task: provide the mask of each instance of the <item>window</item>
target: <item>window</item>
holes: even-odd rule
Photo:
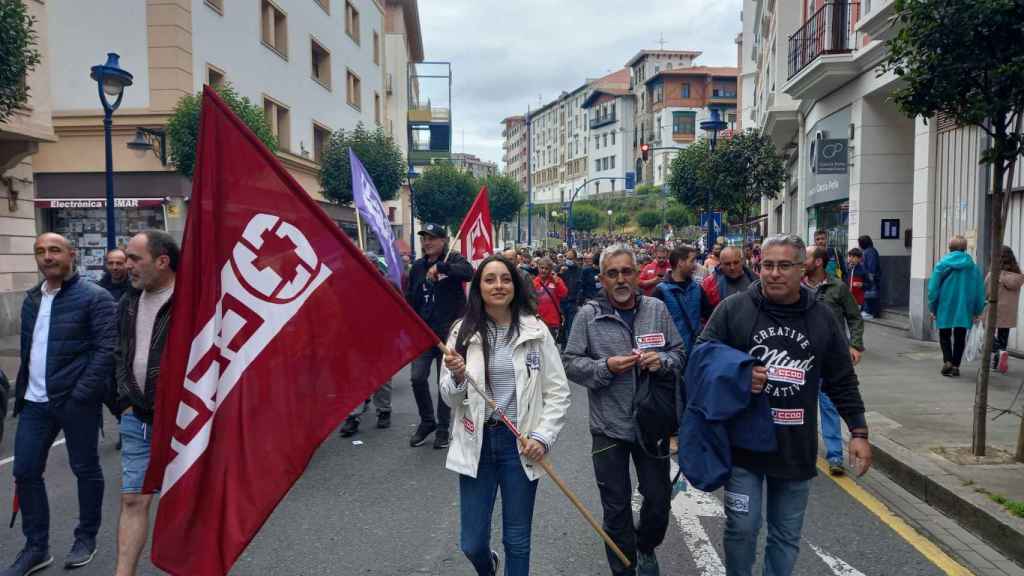
[[[595,135],[595,150],[600,148],[600,135]]]
[[[374,30],[373,35],[373,61],[376,65],[380,66],[380,36],[378,32]]]
[[[223,15],[223,0],[206,0],[205,4],[215,11],[222,15]]]
[[[606,147],[607,145],[608,147],[608,133],[606,133],[603,135],[603,139],[602,146]]]
[[[615,134],[613,131],[611,134],[611,145],[615,146]]]
[[[346,1],[345,29],[347,34],[351,37],[356,44],[360,44],[360,20],[359,13],[350,1]]]
[[[663,100],[663,85],[659,84],[654,87],[653,96],[655,104]]]
[[[268,97],[264,97],[264,114],[273,134],[277,138],[279,147],[284,150],[289,150],[290,138],[290,114],[289,109],[280,103]]]
[[[330,12],[330,0],[314,0],[328,15]]]
[[[597,171],[601,171],[601,163],[600,159],[595,159],[595,172]]]
[[[610,156],[609,159],[610,169],[614,169],[615,167],[615,156]]]
[[[381,101],[379,93],[375,92],[374,95],[374,116],[375,122],[379,127],[382,123],[381,118]]]
[[[676,112],[673,112],[673,135],[695,135],[695,112],[685,111],[680,111]]]
[[[262,43],[286,59],[288,54],[287,45],[287,19],[285,14],[272,3],[268,0],[261,0],[261,21]]]
[[[207,66],[207,77],[206,84],[214,88],[218,88],[222,87],[225,81],[225,73],[221,70],[209,64]]]
[[[311,40],[312,78],[327,89],[331,89],[331,76],[330,53],[325,49],[314,39]]]
[[[690,96],[690,84],[688,83],[683,83],[681,87],[681,97],[684,98],[689,98]]]
[[[313,158],[314,162],[320,163],[327,146],[330,139],[330,130],[320,124],[314,123],[313,128],[313,141],[314,145],[313,152]]]
[[[735,113],[728,113],[727,116],[727,121],[731,128],[735,129],[735,125],[737,120],[737,114]]]
[[[361,109],[361,79],[350,70],[347,70],[347,103],[351,106],[357,109]]]

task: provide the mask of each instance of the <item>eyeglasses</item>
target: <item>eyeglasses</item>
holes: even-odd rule
[[[802,267],[803,263],[797,263],[790,261],[781,261],[777,262],[771,261],[762,261],[761,266],[762,270],[770,273],[777,270],[781,273],[787,273],[796,268]]]
[[[604,272],[604,276],[612,280],[617,280],[621,274],[625,278],[631,278],[636,272],[636,270],[631,268],[624,268],[620,270],[618,269],[609,269]]]

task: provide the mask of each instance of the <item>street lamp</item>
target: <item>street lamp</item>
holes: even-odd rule
[[[92,66],[90,77],[97,82],[98,95],[104,110],[104,127],[106,162],[106,206],[107,228],[107,250],[113,250],[116,246],[116,220],[114,208],[113,172],[111,135],[112,125],[112,114],[121,104],[124,94],[124,89],[132,84],[133,75],[119,66],[119,55],[110,51],[107,55],[107,60],[105,64]],[[110,103],[110,98],[115,98],[114,102]]]
[[[418,175],[412,167],[411,160],[407,174],[409,189],[410,213],[410,260],[416,260],[415,243],[416,238],[415,223],[415,215],[414,196],[413,181]]]
[[[609,235],[613,234],[612,233],[612,220],[613,210],[609,209],[608,208],[607,213],[607,214],[609,218]]]
[[[717,141],[718,133],[727,127],[727,123],[720,118],[720,111],[716,108],[711,108],[711,119],[700,122],[700,128],[709,134],[709,148],[712,155],[715,151]],[[705,197],[705,214],[707,229],[707,241],[706,248],[709,252],[715,241],[712,223],[711,208],[711,190],[707,187]]]

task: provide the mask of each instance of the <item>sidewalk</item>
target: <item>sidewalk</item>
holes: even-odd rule
[[[1011,413],[987,422],[988,456],[980,462],[970,455],[975,378],[980,363],[963,364],[960,378],[947,378],[938,374],[942,364],[941,353],[937,343],[912,340],[901,330],[869,321],[865,333],[866,352],[857,370],[868,415],[876,466],[909,492],[946,514],[1018,563],[1024,566],[1024,518],[1013,516],[1002,506],[993,501],[991,496],[1000,496],[1017,501],[1024,501],[1024,465],[1013,461],[1020,420]],[[993,372],[989,388],[989,407],[1008,409],[1024,380],[1024,360],[1011,358],[1010,371],[1005,375]],[[1024,391],[1013,408],[1017,412],[1024,410]]]

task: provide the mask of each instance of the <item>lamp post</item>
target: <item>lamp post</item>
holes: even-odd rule
[[[416,235],[415,226],[415,209],[413,200],[414,196],[413,181],[417,176],[417,175],[413,168],[412,169],[411,159],[407,174],[407,178],[409,187],[410,213],[410,260],[414,261],[416,259],[415,244]]]
[[[107,228],[107,250],[113,250],[116,246],[116,218],[114,208],[114,198],[111,132],[112,128],[112,114],[121,104],[124,94],[124,88],[132,84],[133,75],[119,66],[119,55],[110,51],[107,55],[107,60],[105,64],[92,66],[90,77],[97,82],[98,95],[104,110],[104,126],[106,167],[106,206]],[[109,98],[116,98],[112,104]]]
[[[711,108],[711,119],[700,122],[700,128],[709,134],[709,148],[712,156],[716,148],[718,133],[727,127],[727,123],[720,118],[720,111],[716,108]],[[707,229],[707,241],[706,248],[709,252],[715,241],[711,213],[711,190],[708,188],[705,195],[705,209]]]
[[[607,213],[609,220],[609,235],[613,234],[612,233],[612,220],[613,210],[609,209],[608,208]]]

